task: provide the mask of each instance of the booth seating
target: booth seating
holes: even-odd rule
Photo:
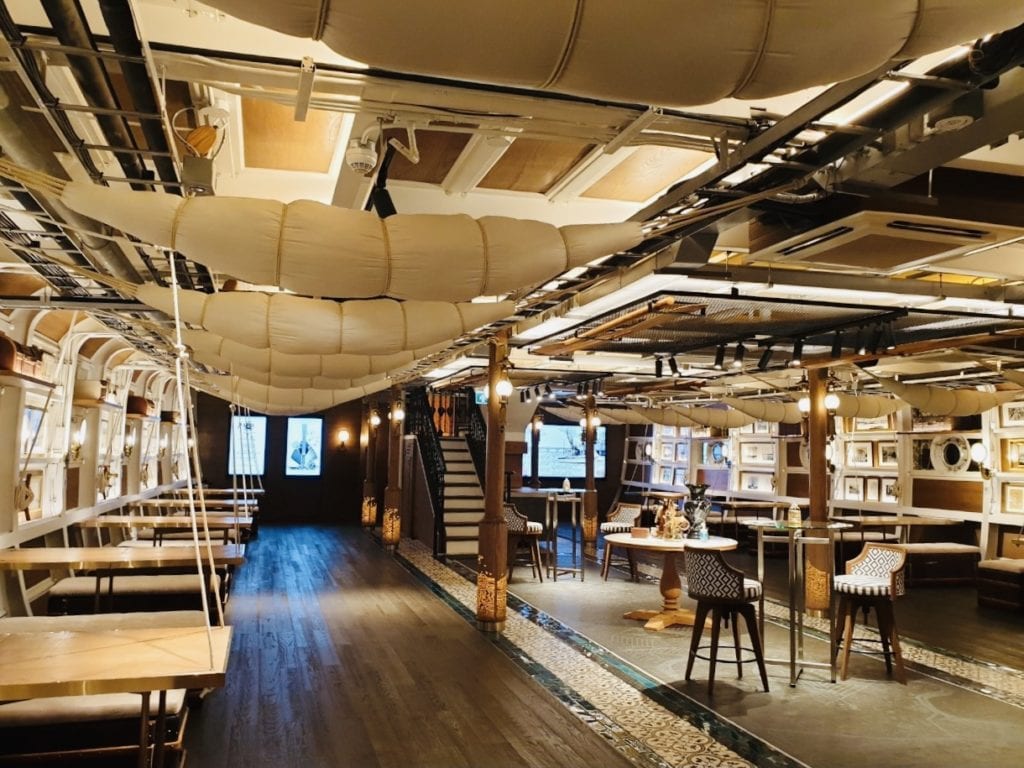
[[[906,552],[907,558],[907,574],[908,584],[915,586],[968,584],[974,583],[977,566],[981,556],[980,548],[969,544],[949,542],[917,542],[893,545]]]
[[[980,561],[977,566],[978,606],[1017,611],[1024,611],[1024,559],[999,558]]]
[[[50,616],[117,612],[162,611],[188,611],[201,610],[202,604],[198,576],[194,573],[162,573],[154,575],[119,575],[97,577],[92,575],[74,576],[59,580],[48,592],[47,611]],[[226,600],[226,593],[220,587],[225,582],[217,572],[209,578],[207,597],[211,615],[216,616],[216,600]]]
[[[141,698],[138,693],[112,693],[22,700],[0,704],[0,765],[65,766],[132,766],[136,764],[139,739]],[[110,614],[90,616],[0,618],[0,632],[13,633],[68,631],[88,632],[153,626],[170,627],[204,626],[203,612],[192,611],[154,613]],[[162,736],[167,749],[181,754],[187,716],[187,692],[183,690],[167,691],[165,728]],[[151,715],[155,717],[156,697],[151,697]]]
[[[640,504],[618,502],[608,513],[606,521],[600,524],[600,531],[602,535],[614,533],[628,533],[638,524],[642,509]],[[606,543],[602,567],[602,580],[607,580],[612,562],[613,547]],[[627,550],[628,564],[632,580],[637,581],[637,566],[633,550]]]

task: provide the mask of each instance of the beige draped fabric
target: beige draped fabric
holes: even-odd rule
[[[683,406],[676,405],[671,408],[693,422],[705,426],[723,428],[732,428],[744,426],[754,423],[757,419],[749,414],[735,410],[724,408],[718,408]]]
[[[848,418],[876,418],[894,413],[901,407],[900,401],[894,398],[880,395],[836,393],[839,399],[839,405],[835,412],[836,416]]]
[[[979,414],[991,409],[1002,403],[1021,398],[1024,394],[1024,390],[1016,390],[993,392],[982,392],[972,389],[952,389],[928,385],[905,384],[886,378],[877,378],[881,386],[924,413],[948,416],[963,416]]]
[[[759,421],[777,423],[800,423],[803,417],[796,403],[770,400],[750,399],[745,399],[733,397],[722,397],[718,401]]]
[[[195,387],[220,398],[268,415],[295,415],[320,411],[387,389],[393,382],[385,378],[371,384],[339,390],[305,389],[288,389],[260,384],[233,376],[211,376],[194,374],[191,381]]]
[[[360,300],[341,302],[313,299],[280,293],[234,292],[207,294],[195,291],[179,290],[179,304],[182,320],[247,346],[297,354],[351,354],[384,355],[427,347],[512,315],[516,311],[514,302],[483,303],[401,302],[390,299]],[[144,283],[134,289],[138,300],[173,317],[174,311],[172,289]]]
[[[555,226],[543,222],[499,217],[474,218],[459,214],[398,214],[381,220],[374,212],[347,209],[302,199],[288,204],[266,199],[209,196],[187,197],[98,186],[88,182],[66,182],[59,199],[71,209],[156,245],[172,249],[217,271],[255,284],[272,285],[309,296],[348,298],[388,297],[424,301],[467,301],[480,295],[501,295],[551,279],[569,269],[637,245],[643,238],[639,222]]]
[[[913,58],[1024,23],[1024,5],[1018,0],[771,0],[646,0],[629,4],[607,0],[544,0],[540,2],[509,2],[505,0],[455,0],[399,4],[368,0],[203,0],[207,4],[245,20],[298,37],[320,39],[340,54],[383,69],[562,92],[632,103],[683,106],[707,104],[727,97],[761,98],[852,78],[875,70],[891,60]]]
[[[694,420],[685,416],[678,410],[670,408],[658,408],[635,405],[631,405],[630,408],[651,423],[667,426],[682,427],[691,427],[699,425]]]

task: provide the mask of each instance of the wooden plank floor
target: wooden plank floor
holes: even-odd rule
[[[464,619],[406,572],[361,530],[303,526],[265,527],[247,550],[247,563],[240,569],[229,604],[228,621],[236,628],[227,688],[212,693],[190,720],[186,742],[189,768],[236,766],[368,767],[547,766],[554,768],[628,766],[629,762],[570,713]]]

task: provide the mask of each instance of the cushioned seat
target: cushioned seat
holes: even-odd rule
[[[1018,611],[1024,611],[1024,559],[999,558],[980,561],[977,567],[977,583],[978,595],[977,599],[979,606]]]
[[[879,634],[888,674],[892,675],[895,661],[896,678],[905,685],[906,681],[892,601],[906,593],[904,573],[907,554],[895,545],[867,543],[860,555],[846,563],[846,574],[834,576],[834,590],[839,598],[836,622],[843,625],[841,678],[845,680],[848,674],[848,665],[857,613],[862,611],[866,621],[871,608],[875,608]]]
[[[907,584],[915,585],[974,584],[977,565],[981,558],[981,549],[975,545],[953,542],[917,542],[895,545],[907,553]]]
[[[518,552],[521,548],[525,548],[529,554],[529,564],[533,573],[539,580],[543,582],[543,567],[540,554],[539,542],[543,532],[543,525],[537,522],[529,521],[525,515],[519,512],[513,504],[506,502],[503,506],[508,535],[508,578],[511,582],[513,568],[516,563]]]
[[[738,676],[742,677],[743,652],[753,653],[765,691],[769,689],[755,605],[762,593],[761,582],[744,577],[743,572],[725,562],[721,551],[695,548],[684,548],[688,595],[698,602],[684,679],[690,680],[695,658],[709,659],[708,695],[713,695],[720,629],[723,623],[732,623],[734,660],[737,666]],[[740,645],[738,616],[743,616],[751,643],[748,649]],[[701,647],[700,643],[709,611],[711,615],[712,635],[710,645]],[[706,648],[710,655],[702,655]]]
[[[605,521],[600,524],[600,531],[602,535],[617,533],[628,533],[637,525],[642,511],[641,505],[630,503],[618,502],[609,512]],[[612,561],[613,547],[606,542],[602,570],[602,579],[607,580]],[[631,578],[635,581],[637,577],[637,571],[635,557],[632,550],[627,550],[627,557]]]

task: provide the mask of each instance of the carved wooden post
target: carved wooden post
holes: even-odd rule
[[[531,487],[536,489],[541,487],[539,472],[539,451],[541,431],[543,422],[539,414],[534,416],[531,422]]]
[[[386,548],[391,551],[396,550],[400,537],[400,510],[402,497],[401,478],[401,464],[403,429],[405,416],[403,394],[399,387],[393,387],[389,427],[388,476],[388,483],[385,491],[384,510],[382,524],[382,539]]]
[[[585,545],[596,543],[598,524],[597,495],[595,481],[595,452],[596,432],[598,420],[594,395],[592,393],[587,395],[584,412],[585,474],[584,490],[582,499],[583,513],[583,541]]]
[[[506,375],[504,370],[508,349],[507,336],[503,331],[491,342],[489,350],[488,423],[486,447],[485,496],[484,517],[479,526],[479,535],[477,591],[477,627],[484,631],[499,632],[503,630],[506,616],[507,581],[507,529],[503,512],[504,457],[505,446],[506,398],[499,395],[498,384]]]
[[[808,416],[809,495],[810,519],[817,523],[826,524],[828,516],[827,503],[828,478],[826,455],[826,447],[829,417],[825,405],[825,395],[827,391],[827,369],[813,369],[808,372],[810,410]],[[829,577],[828,570],[829,554],[823,546],[811,546],[806,549],[805,574],[805,590],[806,606],[809,610],[822,611],[827,610],[829,603]],[[822,532],[811,532],[816,536]]]

